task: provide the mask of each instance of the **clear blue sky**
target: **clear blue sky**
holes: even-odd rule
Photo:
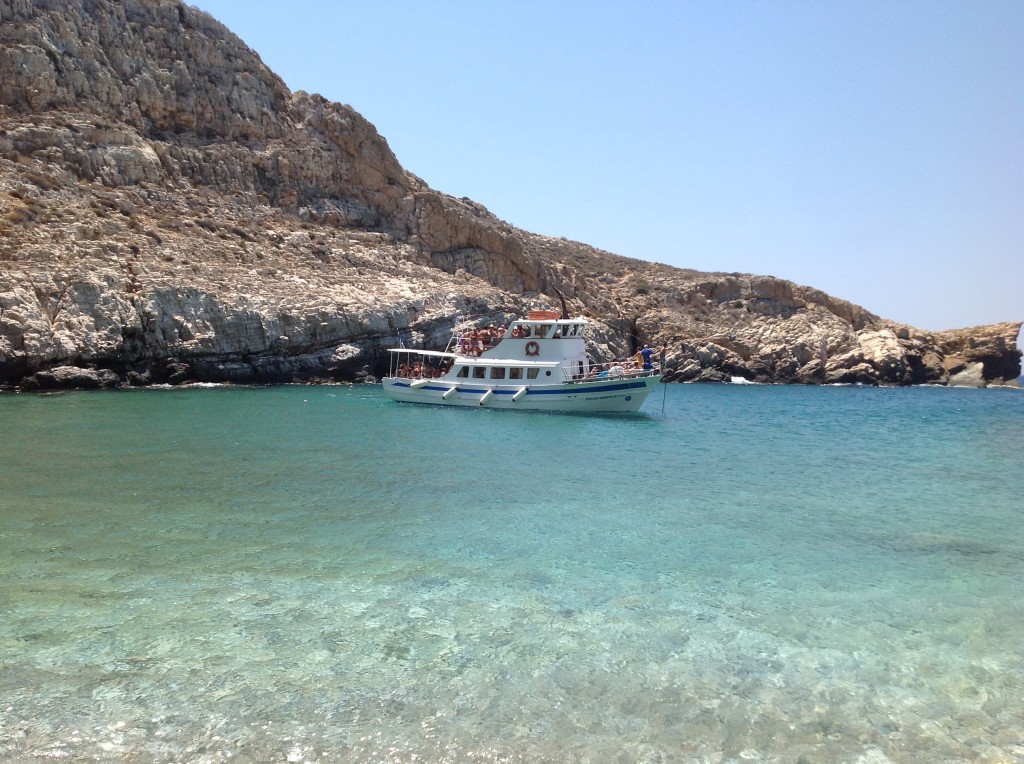
[[[307,90],[350,105],[375,125],[405,167],[437,190],[479,201],[501,218],[528,231],[578,240],[625,256],[703,270],[770,274],[822,289],[889,318],[932,330],[1024,319],[1024,3],[1019,0],[634,2],[515,0],[356,1],[198,0],[194,3],[237,33],[292,90]]]

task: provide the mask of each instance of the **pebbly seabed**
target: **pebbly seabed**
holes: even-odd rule
[[[370,386],[147,390],[125,395],[78,393],[0,398],[0,428],[13,435],[0,476],[0,657],[0,757],[7,761],[658,761],[1012,761],[1024,756],[1018,721],[1024,716],[1024,529],[1018,516],[1024,481],[1022,393],[1016,390],[822,388],[749,386],[669,386],[635,417],[589,417],[447,409],[391,403]]]

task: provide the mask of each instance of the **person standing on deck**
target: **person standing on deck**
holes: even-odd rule
[[[652,359],[655,351],[646,344],[643,347],[640,351],[640,355],[642,356],[642,368],[645,370],[651,370],[653,367]]]

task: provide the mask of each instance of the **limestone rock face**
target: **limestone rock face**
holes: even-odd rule
[[[370,380],[382,371],[389,345],[443,347],[456,320],[501,324],[533,307],[560,307],[559,292],[573,311],[596,322],[590,349],[599,359],[626,356],[640,343],[665,344],[670,380],[726,381],[734,377],[769,382],[893,384],[1003,384],[1021,374],[1016,322],[934,334],[899,325],[817,290],[768,276],[696,272],[622,258],[579,243],[529,234],[504,223],[478,204],[439,193],[405,170],[373,125],[348,106],[287,88],[242,41],[211,17],[177,0],[0,0],[0,385],[37,389],[207,381]]]
[[[936,333],[935,340],[944,359],[943,364],[951,378],[961,374],[971,367],[981,366],[980,375],[982,384],[1009,382],[1020,376],[1021,370],[1020,361],[1021,355],[1016,345],[1016,337],[1022,325],[1016,321],[998,324]],[[979,375],[975,367],[971,376]]]

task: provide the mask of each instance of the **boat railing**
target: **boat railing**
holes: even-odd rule
[[[572,359],[560,364],[549,363],[543,364],[560,376],[562,383],[584,383],[647,377],[661,374],[661,366],[656,363],[646,370],[633,359],[627,358],[601,363],[589,363],[587,373],[583,372],[584,364],[583,359]],[[388,376],[415,380],[442,378],[452,367],[453,361],[451,356],[408,348],[392,350]],[[516,366],[514,361],[503,359],[496,362],[500,366]],[[475,353],[467,351],[464,357],[474,357]],[[475,376],[473,382],[479,381]]]
[[[399,365],[399,367],[389,376],[408,379],[434,379],[439,378],[445,375],[446,369],[428,366],[421,366],[411,367]]]
[[[471,329],[453,334],[448,350],[461,356],[478,357],[485,351],[497,346],[504,335],[504,329],[497,329],[492,326],[478,329]]]
[[[573,376],[568,368],[563,370],[566,380],[570,382],[587,382],[645,377],[653,376],[661,373],[660,365],[656,363],[647,369],[637,365],[632,359],[616,360],[599,364],[591,363],[589,367],[589,373],[582,378]]]
[[[429,379],[442,377],[451,368],[452,360],[427,356],[415,349],[403,349],[392,351],[390,360],[388,376],[392,377],[410,379]]]

